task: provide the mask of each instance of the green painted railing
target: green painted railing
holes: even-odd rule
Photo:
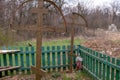
[[[35,62],[36,54],[35,47],[3,47],[2,49],[4,50],[9,49],[9,50],[13,49],[17,50],[15,49],[22,51],[14,54],[0,54],[0,67],[9,66],[21,66],[21,68],[17,70],[12,70],[12,73],[9,69],[9,71],[5,71],[5,73],[3,70],[2,74],[3,76],[7,74],[8,75],[14,74],[13,75],[21,73],[23,74],[26,73],[24,74],[29,73],[31,73],[30,68],[33,64],[35,67],[36,60]],[[70,46],[55,46],[49,47],[49,46],[47,47],[42,47],[42,69],[49,71],[59,71],[68,70],[69,66],[69,60]],[[77,46],[74,46],[75,50],[74,51],[75,55],[77,52]],[[75,58],[74,57],[74,62],[75,62]],[[73,64],[75,67],[75,63]]]
[[[100,53],[97,52],[89,48],[87,48],[83,46],[79,46],[79,50],[78,48],[80,54],[83,59],[83,66],[85,70],[93,76],[94,76],[95,80],[120,80],[120,59],[113,58],[107,55]]]

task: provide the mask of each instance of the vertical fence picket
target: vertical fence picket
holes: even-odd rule
[[[110,80],[110,67],[111,66],[107,65],[107,75],[106,80]],[[108,55],[107,60],[107,62],[110,62],[110,57]]]
[[[90,67],[91,65],[90,62],[91,64],[90,59],[90,55],[88,55],[88,69],[90,72]],[[90,54],[91,54],[89,50],[89,48],[86,48],[87,53]]]
[[[90,56],[89,54],[89,70],[91,73],[91,63],[92,65],[91,55]],[[89,48],[88,53],[91,54],[91,52]]]
[[[9,60],[9,66],[13,66],[13,55],[12,57],[13,53],[9,53],[11,54],[8,54]],[[10,74],[14,75],[13,74],[13,70],[10,70]],[[8,50],[12,50],[12,47],[8,47]]]
[[[89,71],[89,55],[86,54],[86,58],[87,64],[86,65],[88,66],[86,66]],[[85,50],[88,54],[89,53],[87,48],[85,48]]]
[[[99,64],[97,59],[96,62],[96,76],[98,76],[98,64]],[[96,55],[97,58],[98,56],[98,52],[97,51],[95,55]]]
[[[80,48],[81,50],[81,46],[79,44],[77,49],[78,51],[78,52],[82,58],[81,52]]]
[[[88,55],[86,53],[86,68],[88,69],[89,64],[88,61]]]
[[[25,70],[24,65],[24,60],[23,53],[24,55],[23,47],[20,47],[20,52],[21,50],[20,54],[20,58],[21,64],[20,62],[21,67],[23,67],[21,71],[24,73],[24,68]]]
[[[91,56],[91,71],[93,74],[93,57]],[[93,50],[91,50],[91,54],[92,56],[93,54]]]
[[[86,64],[86,54],[83,53],[83,51],[81,51],[81,57],[83,57],[83,66],[87,65]],[[81,47],[80,47],[81,49],[83,48]]]
[[[90,65],[91,65],[89,60],[89,56],[88,54],[87,56],[87,69],[90,70]],[[89,54],[89,52],[87,48],[86,49],[86,50],[88,53]]]
[[[15,53],[14,56],[15,66],[20,66],[19,64],[20,60],[19,62],[18,57],[19,53]],[[16,69],[16,74],[18,74],[18,69]],[[16,50],[17,50],[15,46],[14,48]]]
[[[103,63],[103,80],[105,80],[106,76],[106,65],[107,64]],[[106,55],[103,55],[103,60],[107,59],[106,58]]]
[[[47,61],[48,71],[50,71],[50,67],[49,69],[50,65],[50,61],[51,63],[50,56],[50,48],[51,47],[47,46],[47,52],[48,50],[47,55]]]
[[[11,52],[8,56],[9,58],[9,66],[13,66],[12,54]],[[8,47],[8,50],[12,50],[12,48],[10,47]]]
[[[120,80],[120,70],[116,69],[116,80]],[[120,60],[116,59],[116,65],[119,66],[120,66]]]
[[[84,62],[85,62],[84,66],[86,67],[87,65],[87,61],[86,54],[82,53],[84,54]]]
[[[89,71],[91,72],[92,71],[91,67],[92,63],[91,55],[89,55]],[[88,49],[89,54],[92,54],[90,49]]]
[[[115,68],[112,67],[111,70],[111,80],[114,80],[115,78]],[[115,64],[115,58],[112,58],[112,63]]]
[[[91,63],[90,68],[91,73],[93,69],[92,70],[93,64],[93,60],[91,59],[93,59],[91,55],[90,58],[90,65]],[[89,51],[91,52],[93,51]],[[91,53],[91,54],[92,54],[93,53]]]
[[[92,64],[92,58],[93,57],[89,56],[89,62],[90,66],[89,64],[89,70],[92,71],[92,66],[91,68]],[[92,54],[90,48],[89,50],[89,54]]]
[[[0,53],[0,66],[2,66],[2,61],[1,58],[2,60],[2,55]]]
[[[8,66],[7,62],[8,58],[7,59],[7,54],[3,54],[3,62],[4,66]],[[8,49],[6,47],[2,47],[3,51],[4,50]],[[8,71],[5,71],[5,75],[8,76]]]
[[[29,51],[30,53],[29,48],[30,47],[25,47],[25,50],[26,54],[25,52],[26,56],[25,59],[26,57],[26,63],[27,73],[29,73],[30,69],[30,60],[29,55],[30,57],[29,53],[30,55]]]
[[[85,52],[85,66],[87,69],[87,54]],[[83,46],[83,50],[85,50],[86,51],[84,47]]]
[[[45,71],[45,50],[43,46],[42,48],[42,66]]]
[[[93,58],[93,72],[95,75],[95,58]],[[95,55],[95,51],[93,51],[93,55]]]
[[[35,55],[36,51],[35,53],[35,47],[31,47],[31,56],[32,60],[31,58],[32,62],[32,65],[35,66]]]
[[[60,50],[60,46],[57,46],[57,61],[58,71],[60,71],[61,67],[61,59]]]
[[[68,66],[69,64],[68,68],[69,70],[70,66],[69,63],[70,65],[70,46],[67,46],[67,48],[68,52],[67,50],[68,55],[67,53],[68,59],[67,58],[68,62]]]
[[[91,66],[90,61],[90,57],[91,56],[87,55],[87,63],[88,67],[87,67],[90,72],[90,64]],[[88,52],[89,54],[89,51]]]
[[[55,69],[55,67],[54,67],[56,63],[55,60],[55,46],[52,46],[52,62],[53,72]]]
[[[102,76],[102,71],[103,73],[102,67],[102,63],[103,62],[99,61],[99,77],[101,80]],[[101,59],[102,58],[102,54],[100,52],[99,54],[99,58]]]
[[[65,46],[62,46],[62,51],[63,49],[62,56],[62,62],[64,66],[63,65],[63,70],[66,70],[66,60],[67,62],[66,57],[66,50],[65,52],[66,48]]]

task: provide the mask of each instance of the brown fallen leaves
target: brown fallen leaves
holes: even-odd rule
[[[120,43],[118,41],[114,41],[106,39],[107,40],[103,39],[90,39],[92,40],[88,40],[82,44],[84,46],[90,48],[99,52],[103,52],[102,53],[110,55],[110,56],[120,58]]]

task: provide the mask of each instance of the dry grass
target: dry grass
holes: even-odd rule
[[[45,77],[42,78],[42,80],[92,80],[91,76],[90,76],[84,72],[82,71],[80,72],[76,72],[70,73],[60,72],[62,73],[58,72],[50,73]],[[7,77],[0,79],[1,80],[35,80],[35,75],[18,75],[16,76],[11,77]]]

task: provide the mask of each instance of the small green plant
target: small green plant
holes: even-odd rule
[[[80,71],[76,72],[75,80],[92,80],[91,76],[84,71],[82,71],[78,72]]]
[[[77,78],[74,80],[82,80],[82,73],[80,72],[76,72],[76,74],[75,78]]]
[[[57,72],[53,73],[52,76],[53,78],[57,78],[61,76],[61,74]]]
[[[65,73],[63,75],[63,80],[73,80],[71,78],[67,77]]]

